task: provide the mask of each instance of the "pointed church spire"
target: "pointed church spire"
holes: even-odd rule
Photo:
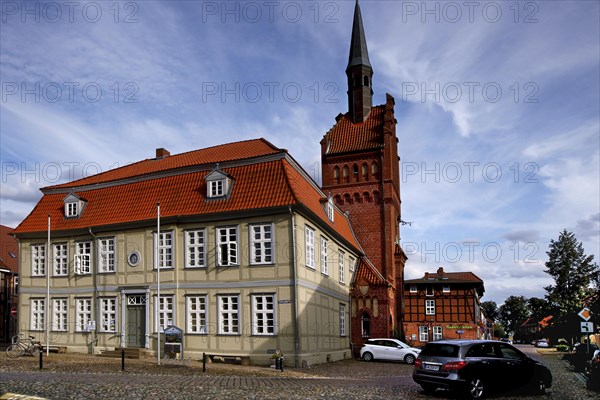
[[[358,1],[356,0],[349,57],[348,65],[346,71],[348,82],[348,102],[350,117],[354,123],[364,122],[370,113],[372,106],[372,79],[373,71],[369,60],[360,7]]]

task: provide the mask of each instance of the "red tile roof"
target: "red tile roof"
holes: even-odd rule
[[[196,159],[198,163],[219,162],[226,160],[257,157],[279,153],[281,157],[265,160],[249,160],[221,170],[234,178],[234,182],[229,198],[207,201],[205,176],[212,172],[206,168],[200,171],[193,171],[165,176],[148,177],[131,181],[119,182],[123,178],[149,173],[151,166],[130,168],[126,167],[55,187],[43,196],[31,213],[15,230],[17,234],[43,232],[47,229],[47,215],[51,216],[52,231],[74,230],[152,220],[156,218],[156,204],[160,201],[162,218],[238,212],[277,207],[302,205],[342,237],[356,249],[361,249],[353,234],[347,216],[337,209],[333,224],[329,219],[320,201],[325,195],[286,152],[273,146],[265,140],[233,143],[215,147],[209,152],[205,149],[180,155],[170,156],[157,163],[173,158],[180,161],[170,162],[171,170],[183,166],[193,166],[192,160]],[[63,200],[70,187],[75,189],[73,193],[87,201],[80,218],[65,218]],[[154,172],[166,172],[169,168],[163,166],[154,168]],[[242,143],[248,144],[252,150],[243,151]],[[94,186],[80,187],[97,183],[104,183],[100,187]],[[151,163],[155,160],[147,160],[137,164]],[[115,182],[106,181],[110,175]]]
[[[364,122],[354,124],[351,119],[349,113],[344,114],[322,139],[321,143],[328,143],[328,149],[327,154],[334,154],[368,150],[375,150],[383,147],[383,129],[385,105],[380,105],[372,108],[368,117]]]
[[[225,144],[197,150],[161,158],[148,159],[71,182],[48,187],[43,189],[53,189],[102,183],[139,176],[196,165],[220,163],[239,160],[249,159],[254,157],[285,152],[285,149],[279,149],[266,140],[261,138]]]
[[[15,273],[18,272],[18,242],[12,235],[14,229],[3,225],[0,225],[0,269],[8,269]]]
[[[406,280],[405,283],[440,283],[444,282],[461,283],[473,282],[482,284],[483,282],[478,276],[471,272],[443,272],[441,273],[425,273],[424,277],[418,279]]]

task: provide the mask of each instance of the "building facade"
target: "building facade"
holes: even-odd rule
[[[348,86],[348,112],[337,116],[335,125],[326,133],[321,141],[322,176],[323,190],[334,198],[336,205],[347,213],[361,245],[369,261],[361,264],[352,286],[352,323],[353,343],[360,346],[367,337],[391,337],[401,335],[402,319],[402,303],[404,266],[407,258],[400,246],[401,209],[398,146],[393,97],[387,93],[385,105],[372,106],[372,83],[373,71],[369,58],[360,8],[357,1],[355,8],[349,59],[346,71]]]
[[[41,189],[44,195],[30,215],[14,230],[20,241],[21,279],[20,330],[43,340],[47,328],[50,333],[50,346],[68,347],[69,351],[94,352],[122,347],[142,348],[153,354],[157,349],[159,332],[172,325],[183,329],[183,349],[186,357],[198,358],[203,354],[249,358],[252,363],[265,364],[277,349],[284,354],[289,365],[324,362],[350,357],[350,308],[349,287],[355,266],[362,261],[362,253],[347,218],[287,152],[262,139],[227,144],[177,155],[158,148],[156,157],[73,182]],[[47,239],[48,217],[51,225],[49,247]]]
[[[405,310],[404,317],[404,327],[407,339],[417,346],[426,342],[443,339],[487,339],[491,338],[490,328],[480,306],[480,299],[484,293],[484,282],[472,272],[445,272],[441,266],[436,273],[426,273],[422,279],[405,280],[404,289]]]
[[[13,312],[18,305],[18,243],[13,234],[13,229],[6,226],[0,225],[0,343],[8,343],[17,331],[17,323],[18,315]]]

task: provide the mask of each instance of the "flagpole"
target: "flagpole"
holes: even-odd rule
[[[157,273],[157,295],[156,314],[155,316],[157,324],[157,344],[158,342],[157,351],[157,362],[160,366],[160,344],[161,346],[160,333],[161,330],[159,314],[160,302],[160,259],[159,261],[160,253],[160,201],[157,204],[157,236],[155,252],[155,261]]]
[[[50,305],[50,261],[49,263],[50,255],[50,241],[51,219],[50,214],[48,214],[47,242],[46,259],[46,268],[47,288],[46,305],[45,309],[46,341],[46,355],[49,356],[49,321],[50,311],[49,313]]]

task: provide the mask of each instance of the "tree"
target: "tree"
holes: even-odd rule
[[[530,316],[530,312],[528,306],[528,300],[523,296],[509,296],[498,310],[498,318],[508,332],[509,333],[514,333],[524,320]]]
[[[496,302],[492,301],[485,301],[480,304],[486,317],[493,321],[497,320],[498,312],[498,308]]]
[[[528,307],[532,317],[538,322],[547,316],[551,315],[551,313],[548,302],[544,299],[533,297],[528,299],[527,304],[528,302]]]
[[[555,311],[557,315],[555,317],[560,318],[570,313],[576,313],[581,306],[584,298],[592,293],[591,284],[598,284],[600,270],[597,264],[593,262],[594,255],[585,255],[582,243],[577,241],[575,235],[565,229],[560,233],[557,241],[551,240],[547,254],[549,258],[545,264],[547,268],[546,272],[554,279],[555,284],[545,287],[547,293],[546,298],[549,304]]]

